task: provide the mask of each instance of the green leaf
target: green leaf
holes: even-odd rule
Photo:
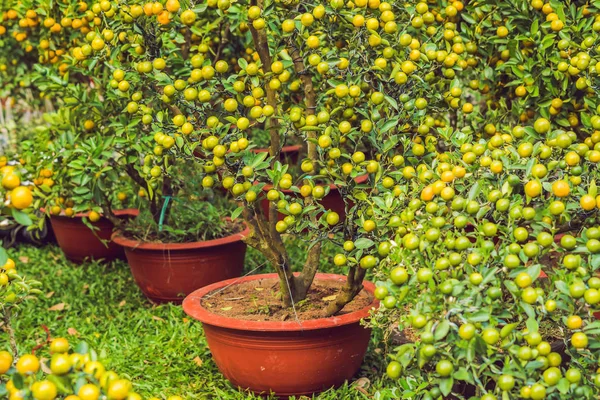
[[[565,394],[569,391],[570,383],[567,378],[564,378],[560,379],[556,387],[560,393]]]
[[[451,376],[450,378],[445,378],[440,380],[439,388],[443,395],[447,396],[451,393],[454,382],[454,380]]]
[[[401,363],[405,369],[408,366],[414,358],[415,352],[414,344],[410,343],[406,344],[399,347],[397,355],[397,361]]]
[[[0,266],[6,264],[6,261],[7,263],[9,257],[7,252],[5,248],[0,246]]]
[[[436,341],[439,341],[443,339],[448,333],[450,328],[450,324],[448,320],[444,318],[437,326],[434,333],[434,337]]]
[[[380,133],[385,133],[397,125],[399,121],[399,117],[398,117],[387,120],[380,128]]]
[[[240,206],[233,211],[231,215],[231,219],[234,220],[238,218],[241,214],[243,212],[244,208],[243,206]]]
[[[12,377],[12,381],[15,388],[20,390],[24,388],[24,380],[22,375],[18,374],[14,374]]]
[[[535,264],[527,268],[527,274],[534,279],[538,278],[540,274],[542,266],[539,264]]]
[[[522,308],[525,313],[529,318],[534,319],[536,318],[536,314],[534,309],[530,304],[526,303],[523,301],[520,302]]]
[[[47,375],[47,379],[55,384],[57,388],[59,393],[67,394],[72,393],[72,388],[68,378],[63,376],[51,375]]]
[[[464,368],[460,368],[453,374],[453,378],[461,381],[465,381],[469,382],[472,381],[471,373],[467,370]]]
[[[468,23],[469,24],[473,25],[477,23],[476,22],[474,18],[469,14],[465,12],[460,14],[461,19]]]
[[[479,194],[480,190],[480,186],[478,181],[474,183],[470,190],[468,194],[468,198],[467,198],[469,201],[472,200]]]
[[[511,323],[513,324],[508,324],[501,328],[500,335],[502,339],[506,338],[518,325],[517,323]]]
[[[532,36],[536,35],[539,29],[539,20],[536,18],[535,18],[532,24],[530,29],[531,35]]]
[[[12,210],[12,215],[16,222],[24,226],[29,226],[33,224],[33,222],[29,215],[21,211],[14,208]]]
[[[358,249],[364,249],[372,247],[374,244],[375,243],[371,240],[367,238],[360,238],[354,242],[355,246]]]
[[[86,341],[82,341],[75,347],[74,352],[80,354],[87,354],[89,351],[89,346]]]
[[[569,289],[567,285],[564,281],[557,281],[553,283],[557,290],[558,290],[562,293],[568,295],[570,295],[570,293]]]
[[[470,340],[467,348],[466,357],[467,361],[471,362],[475,359],[476,353],[476,349],[475,351],[476,345],[476,337],[474,337],[474,338]]]
[[[488,321],[490,317],[490,316],[488,312],[484,310],[480,310],[472,314],[468,317],[469,321],[474,322],[481,322]]]
[[[539,330],[539,326],[537,320],[534,318],[530,318],[532,317],[528,318],[526,322],[526,326],[530,334],[531,333],[536,332]]]

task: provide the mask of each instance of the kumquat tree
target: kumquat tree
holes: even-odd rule
[[[303,2],[293,0],[121,1],[23,0],[2,4],[0,28],[2,104],[10,106],[15,133],[2,158],[3,216],[33,232],[51,227],[62,254],[56,255],[63,285],[78,285],[77,276],[117,316],[129,301],[137,310],[123,309],[140,327],[150,321],[172,323],[155,329],[159,344],[134,335],[118,346],[89,321],[108,310],[92,307],[93,318],[67,317],[72,327],[15,312],[5,325],[9,346],[0,356],[0,391],[15,399],[136,399],[157,393],[164,398],[297,398],[458,399],[597,399],[600,393],[600,199],[597,186],[600,157],[599,0],[514,0],[338,0]],[[49,246],[22,244],[1,257],[6,306],[40,293],[38,280],[46,285]],[[120,378],[103,366],[111,354],[130,354],[141,342],[172,349],[174,360],[195,353],[186,367],[173,360],[173,387],[166,387],[149,360],[157,355],[144,349],[144,364],[119,367],[137,374]],[[35,330],[44,325],[51,356],[18,355],[33,347],[30,336],[12,328]],[[66,290],[57,310],[88,307],[83,294]],[[65,338],[71,331],[99,351],[82,344],[71,353]],[[23,260],[30,282],[14,271],[9,257]],[[36,314],[48,298],[18,306]],[[200,375],[206,387],[190,383]],[[132,273],[121,269],[126,259]]]

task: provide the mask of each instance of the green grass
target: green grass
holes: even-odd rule
[[[25,305],[13,319],[20,354],[24,354],[46,339],[45,326],[50,330],[52,337],[68,337],[73,345],[82,340],[87,342],[95,349],[106,366],[134,382],[134,390],[145,396],[155,395],[162,397],[178,394],[187,399],[256,399],[261,398],[232,387],[219,372],[211,358],[200,323],[188,318],[179,305],[154,305],[147,301],[135,284],[126,263],[116,262],[106,265],[92,262],[79,265],[67,261],[56,246],[39,248],[24,246],[10,251],[20,273],[43,283],[43,290],[47,295]],[[385,363],[377,346],[382,346],[379,334],[375,332],[364,364],[358,376],[369,379],[370,385],[364,393],[352,383],[313,397],[317,399],[330,400],[370,398],[385,382],[380,379]],[[249,272],[264,261],[254,251],[248,251],[246,268]],[[7,335],[0,331],[0,343],[7,343]],[[45,347],[36,354],[43,356],[48,353]],[[263,266],[256,272],[268,272],[268,267]]]

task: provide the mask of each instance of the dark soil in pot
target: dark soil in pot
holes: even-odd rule
[[[242,240],[250,232],[245,226],[240,225],[238,232],[219,239],[187,243],[177,243],[145,242],[123,236],[122,232],[116,232],[113,236],[113,241],[124,248],[128,263],[137,284],[145,295],[154,302],[175,302],[180,303],[184,297],[195,290],[219,281],[240,276],[243,270],[246,250],[246,245]]]
[[[367,349],[371,331],[360,324],[361,319],[368,317],[371,309],[378,306],[378,301],[373,298],[374,284],[364,281],[364,291],[338,315],[326,318],[309,319],[322,314],[323,304],[332,300],[347,277],[333,274],[318,274],[315,280],[315,289],[309,300],[296,304],[296,311],[283,309],[277,296],[279,285],[276,273],[238,278],[216,283],[193,293],[183,302],[184,312],[202,322],[208,344],[214,359],[221,372],[236,386],[263,394],[274,392],[282,398],[294,395],[307,395],[338,386],[352,378],[359,369]]]
[[[255,321],[284,321],[297,319],[301,321],[322,318],[324,310],[340,290],[341,283],[334,281],[318,281],[314,283],[306,299],[297,305],[294,313],[290,309],[283,306],[279,293],[279,281],[272,279],[258,279],[230,286],[220,292],[210,293],[202,300],[202,306],[213,313],[230,318]],[[337,315],[343,315],[362,309],[372,303],[372,298],[367,292],[363,291]],[[241,299],[249,300],[241,303]]]
[[[50,217],[50,222],[59,246],[67,258],[72,261],[79,263],[87,259],[93,259],[97,260],[102,259],[108,261],[120,258],[124,258],[124,253],[122,248],[111,241],[111,235],[113,234],[114,224],[107,218],[103,217],[98,221],[91,224],[97,229],[93,231],[83,223],[83,218],[88,216],[88,213],[81,213],[72,217],[68,217],[64,215],[54,215]],[[114,210],[114,212],[117,217],[125,219],[136,217],[138,211],[134,209]]]

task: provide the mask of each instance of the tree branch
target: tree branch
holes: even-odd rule
[[[271,244],[280,254],[278,258],[281,262],[287,263],[287,253],[280,234],[276,229],[276,225],[278,221],[278,212],[275,203],[269,202],[269,221],[268,219],[269,232],[268,236],[271,240]],[[265,30],[257,30],[250,24],[250,29],[255,47],[258,53],[265,73],[271,73],[271,68],[272,60],[268,44],[268,39]],[[273,116],[268,118],[265,123],[270,135],[270,145],[271,167],[279,158],[280,149],[279,124],[277,117]],[[273,107],[274,110],[278,110],[276,92],[266,84],[267,104]],[[295,278],[292,276],[287,280],[293,295],[295,292]],[[263,0],[252,0],[251,3],[263,9]]]
[[[338,294],[335,300],[329,304],[325,311],[325,317],[331,316],[336,314],[344,308],[344,306],[350,302],[359,294],[363,287],[362,283],[367,270],[354,266],[350,270],[347,276],[347,281]]]
[[[304,89],[304,97],[307,115],[314,115],[316,110],[316,97],[311,76],[305,69],[305,65],[297,47],[293,46],[290,56],[292,57],[295,72],[301,77]],[[297,297],[304,299],[310,287],[318,270],[321,253],[321,242],[319,241],[309,249],[306,260],[299,278],[301,283],[296,290],[298,290]],[[309,139],[315,139],[315,140],[308,140],[307,147],[308,157],[313,163],[317,161],[318,154],[315,142],[316,137],[316,131],[309,131],[307,135]],[[318,223],[316,215],[313,219],[313,223]],[[311,198],[309,198],[309,205],[313,203]]]
[[[146,181],[142,178],[138,171],[134,168],[132,164],[128,163],[125,166],[127,175],[141,188],[147,191],[148,190]],[[156,197],[149,199],[151,215],[155,215],[157,208]]]
[[[270,235],[269,222],[265,217],[261,207],[256,202],[248,205],[244,209],[244,218],[248,225],[250,232],[244,240],[247,244],[260,251],[269,261],[272,264],[278,275],[280,283],[280,291],[282,295],[282,300],[285,307],[290,307],[295,289],[295,279],[290,267],[287,252],[283,243],[273,241]]]

